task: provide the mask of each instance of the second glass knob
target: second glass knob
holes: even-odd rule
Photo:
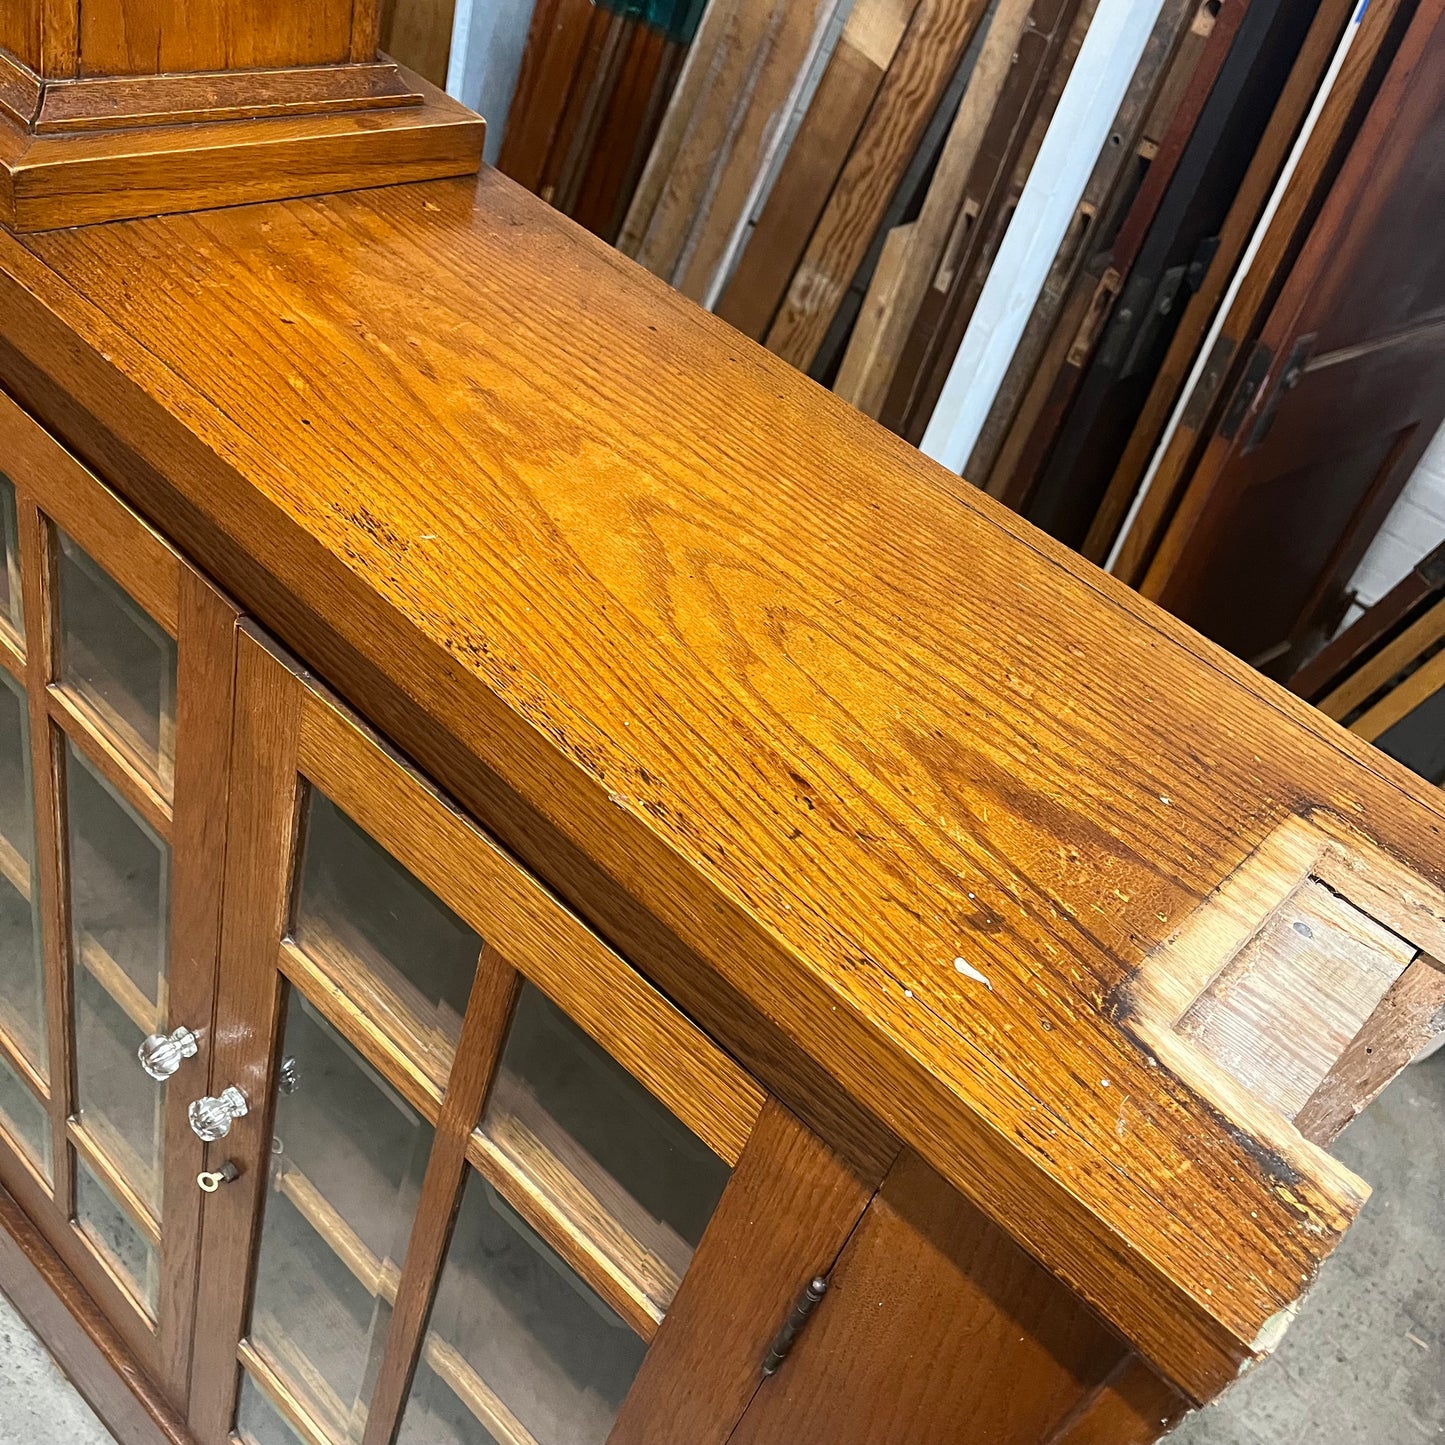
[[[234,1086],[228,1086],[217,1096],[206,1096],[191,1103],[188,1110],[189,1122],[194,1133],[203,1141],[213,1142],[227,1136],[233,1121],[247,1114],[248,1104],[243,1094]]]

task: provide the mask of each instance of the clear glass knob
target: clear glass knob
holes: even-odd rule
[[[149,1076],[158,1081],[164,1081],[176,1072],[183,1060],[197,1055],[198,1043],[195,1034],[183,1025],[168,1035],[157,1033],[147,1036],[138,1047],[137,1054],[142,1067]]]
[[[213,1142],[224,1137],[229,1133],[233,1120],[248,1114],[248,1104],[240,1090],[233,1086],[228,1086],[217,1096],[206,1096],[189,1104],[188,1115],[192,1130],[202,1141]]]

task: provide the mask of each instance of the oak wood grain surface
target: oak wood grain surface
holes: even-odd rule
[[[0,240],[0,357],[42,402],[31,368],[53,368],[129,450],[164,471],[183,518],[250,551],[293,597],[426,710],[943,1174],[1117,1326],[1171,1380],[1199,1399],[1221,1388],[1337,1241],[1358,1201],[1319,1173],[1288,1171],[1148,1057],[1109,1017],[1103,1001],[1278,825],[1308,807],[1340,815],[1436,883],[1444,881],[1441,802],[1418,780],[893,438],[490,171],[480,178]]]

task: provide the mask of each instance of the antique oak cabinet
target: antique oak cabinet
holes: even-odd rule
[[[1420,781],[939,469],[491,172],[473,175],[479,125],[378,59],[367,6],[192,4],[189,51],[167,2],[3,5],[9,108],[0,284],[0,1281],[124,1444],[213,1445],[780,1445],[1127,1445],[1151,1440],[1270,1353],[1369,1192],[1327,1146],[1443,1021],[1445,808]],[[405,84],[454,145],[422,166],[359,101]],[[355,168],[322,143],[340,114]]]

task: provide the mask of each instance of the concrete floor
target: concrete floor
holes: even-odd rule
[[[1375,1187],[1365,1211],[1325,1267],[1274,1358],[1247,1375],[1215,1404],[1188,1418],[1168,1437],[1169,1445],[1420,1445],[1445,1439],[1445,1055],[1444,1051],[1409,1068],[1339,1140],[1331,1152]]]
[[[0,1445],[115,1445],[112,1438],[4,1296],[0,1294]]]
[[[1407,1070],[1336,1145],[1337,1155],[1376,1187],[1365,1213],[1325,1269],[1274,1359],[1250,1373],[1219,1402],[1187,1419],[1168,1438],[1171,1445],[1416,1445],[1445,1440],[1445,1114],[1445,1058],[1445,1052]],[[110,1437],[5,1300],[0,1295],[0,1445],[113,1445]]]

